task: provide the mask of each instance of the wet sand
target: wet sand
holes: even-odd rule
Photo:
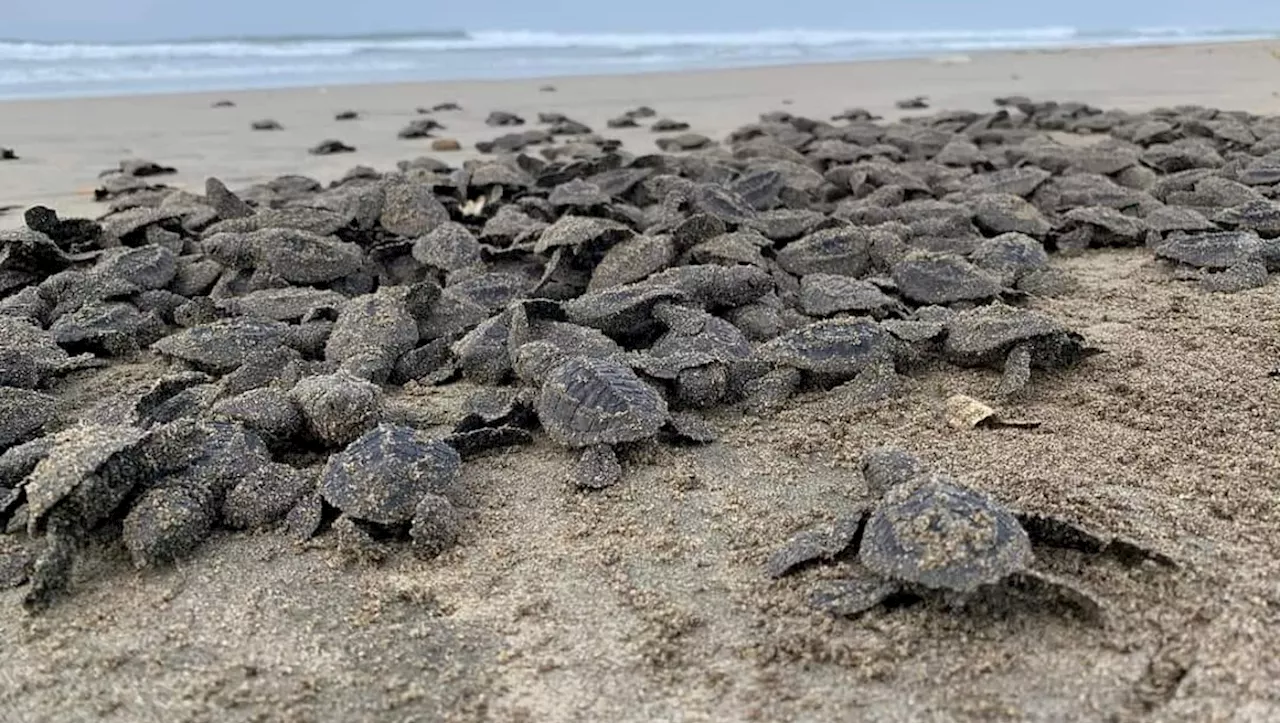
[[[213,174],[234,188],[288,173],[308,175],[329,183],[357,164],[386,169],[403,160],[430,153],[430,140],[399,141],[395,134],[416,116],[415,108],[456,101],[463,110],[433,114],[447,129],[437,135],[458,139],[467,152],[434,154],[452,163],[474,154],[474,143],[510,130],[487,127],[483,119],[495,109],[514,111],[532,122],[540,111],[559,111],[605,135],[623,140],[632,152],[653,152],[655,135],[646,129],[605,129],[605,121],[636,105],[647,105],[715,139],[764,112],[779,109],[823,119],[854,105],[890,118],[900,114],[893,102],[916,95],[928,96],[933,110],[989,108],[993,96],[1022,94],[1037,99],[1076,100],[1104,107],[1136,110],[1181,104],[1200,104],[1262,113],[1280,112],[1280,60],[1271,53],[1280,43],[1256,43],[981,54],[908,60],[626,76],[595,76],[536,80],[360,86],[72,100],[0,102],[0,146],[15,148],[21,160],[0,163],[0,207],[43,203],[66,213],[94,213],[91,195],[99,173],[126,158],[141,157],[176,167],[180,174],[163,182],[201,192],[205,177]],[[358,152],[324,157],[308,156],[307,149],[331,137],[356,147]],[[283,132],[254,132],[251,123],[267,117],[282,123]],[[334,115],[349,109],[361,113],[359,121],[335,121]],[[0,229],[20,223],[19,213],[0,216]],[[210,108],[220,98],[234,101],[235,108]],[[548,82],[556,87],[554,94],[540,91]]]
[[[163,570],[135,572],[118,546],[96,546],[85,553],[73,597],[36,620],[19,613],[22,590],[1,591],[0,709],[20,721],[481,720],[1267,721],[1280,719],[1280,490],[1280,384],[1267,373],[1280,363],[1280,300],[1275,286],[1218,296],[1167,275],[1144,249],[1096,251],[1052,262],[1081,282],[1065,297],[1032,300],[1108,351],[1066,374],[1037,376],[1032,393],[1004,411],[1011,417],[1042,421],[1038,429],[953,430],[943,421],[942,401],[955,392],[990,397],[999,374],[948,367],[913,376],[909,394],[863,406],[836,393],[801,395],[773,418],[745,418],[727,411],[709,415],[722,439],[703,448],[652,447],[629,459],[624,482],[600,493],[579,493],[563,482],[572,456],[548,442],[477,459],[463,469],[467,520],[459,546],[429,563],[401,550],[379,565],[347,561],[324,538],[301,550],[278,533],[221,534],[193,558]],[[540,93],[538,82],[450,84],[6,104],[3,137],[24,159],[0,166],[0,205],[43,202],[70,213],[91,208],[76,190],[93,187],[97,171],[135,154],[181,168],[177,182],[198,189],[209,174],[236,187],[282,173],[304,173],[329,181],[357,163],[378,167],[426,153],[426,142],[394,139],[416,106],[456,100],[466,110],[438,116],[465,145],[502,133],[481,123],[489,110],[560,111],[594,126],[634,105],[647,104],[713,138],[775,108],[821,117],[854,105],[890,114],[895,98],[927,94],[938,108],[988,108],[991,96],[1015,93],[1136,109],[1187,102],[1280,113],[1280,65],[1265,44],[979,55],[963,65],[926,60],[617,78],[556,79],[557,93]],[[856,620],[832,620],[805,605],[814,576],[772,582],[760,563],[789,533],[843,513],[866,495],[855,463],[865,446],[903,445],[1008,504],[1058,515],[1158,547],[1182,562],[1179,572],[1138,570],[1068,552],[1044,554],[1039,565],[1088,587],[1108,605],[1110,624],[1101,630],[1034,608],[1004,615],[955,615],[933,605],[874,611]],[[144,360],[63,385],[59,396],[70,409],[155,369]],[[470,388],[460,384],[400,396],[426,416],[451,417]],[[304,149],[329,136],[357,145],[360,152],[315,159]],[[644,129],[613,133],[638,151],[651,149],[653,135]],[[260,116],[279,119],[285,132],[251,133],[247,124]],[[332,114],[351,107],[365,114],[363,121],[333,122]],[[216,96],[236,100],[236,109],[210,109]]]

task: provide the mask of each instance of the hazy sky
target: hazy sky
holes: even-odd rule
[[[780,28],[908,29],[1012,28],[1051,25],[1103,28],[1176,26],[1280,29],[1280,2],[1269,0],[661,0],[109,0],[0,0],[0,38],[38,39],[133,40],[199,36],[360,33],[428,29],[599,31],[693,31]]]

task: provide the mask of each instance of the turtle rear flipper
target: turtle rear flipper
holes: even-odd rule
[[[1089,593],[1049,574],[1028,569],[1011,574],[1004,583],[1005,587],[1032,602],[1044,605],[1052,605],[1068,610],[1086,622],[1103,628],[1106,623],[1106,611],[1101,602]]]
[[[1011,350],[1006,359],[1003,376],[996,392],[1003,397],[1012,396],[1026,387],[1030,380],[1031,374],[1031,351],[1029,345],[1021,344]]]
[[[823,584],[810,595],[809,604],[815,609],[835,616],[854,617],[885,603],[891,598],[902,593],[903,589],[899,583],[867,574],[862,574],[853,578],[829,581]]]

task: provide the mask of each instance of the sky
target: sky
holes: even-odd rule
[[[785,28],[875,30],[1017,28],[1066,25],[1094,29],[1183,26],[1243,29],[1280,29],[1280,2],[1273,0],[888,0],[504,0],[215,0],[0,0],[0,39],[126,41],[241,35],[347,34],[443,29],[597,32],[732,31]]]

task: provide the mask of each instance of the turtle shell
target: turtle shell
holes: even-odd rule
[[[411,428],[392,424],[381,424],[358,438],[341,452],[332,456],[322,472],[321,491],[326,501],[352,517],[381,524],[398,524],[410,521],[419,502],[428,494],[447,494],[457,477],[462,463],[458,452],[443,442],[431,439]]]
[[[668,411],[665,401],[655,389],[644,382],[626,365],[616,360],[581,357],[571,357],[552,369],[542,387],[537,406],[538,417],[547,433],[558,442],[567,446],[576,447],[637,441],[653,436],[668,420]]]
[[[791,331],[763,345],[759,350],[760,358],[806,371],[839,376],[854,376],[866,368],[892,360],[894,340],[878,323],[864,318],[836,318],[813,323]]]
[[[38,463],[27,479],[25,486],[28,504],[31,532],[36,532],[45,514],[55,505],[77,489],[89,477],[106,488],[123,483],[126,487],[139,480],[122,479],[129,477],[130,466],[122,455],[140,443],[146,435],[143,431],[132,426],[114,425],[79,424],[57,434],[48,455]],[[116,462],[111,474],[102,475],[95,474],[105,466]],[[105,493],[103,499],[117,497]]]
[[[887,578],[928,587],[969,592],[981,586],[996,583],[1011,574],[1027,568],[1033,559],[1029,537],[1014,515],[983,494],[954,484],[945,475],[932,475],[920,484],[898,486],[889,492],[867,521],[859,552],[860,561],[871,571]]]
[[[991,304],[962,312],[956,315],[948,325],[948,333],[944,349],[948,358],[959,363],[984,364],[1003,362],[1008,351],[1017,344],[1041,338],[1071,334],[1062,324],[1046,314],[999,304]]]

